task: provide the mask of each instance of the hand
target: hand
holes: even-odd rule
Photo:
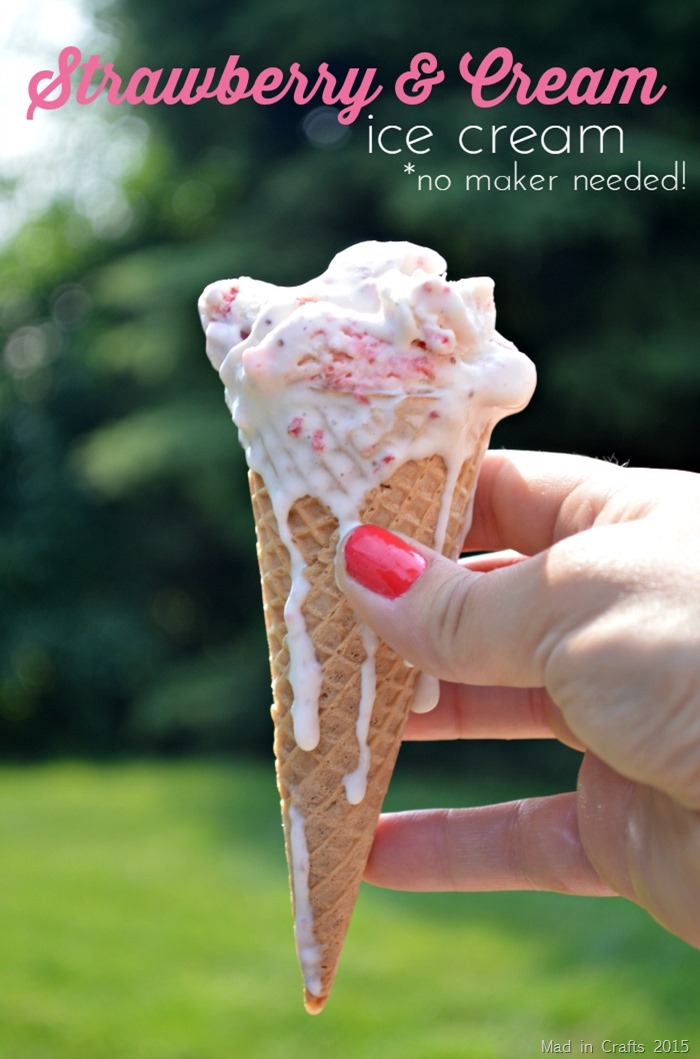
[[[556,737],[584,751],[576,792],[479,808],[390,814],[381,819],[365,877],[377,885],[410,890],[538,889],[590,895],[620,894],[638,903],[670,931],[700,948],[700,476],[682,472],[630,469],[581,457],[550,453],[487,453],[476,493],[473,523],[463,549],[501,553],[457,564],[422,546],[368,526],[349,532],[338,551],[338,581],[358,614],[405,659],[442,679],[440,701],[433,712],[409,717],[406,739]]]

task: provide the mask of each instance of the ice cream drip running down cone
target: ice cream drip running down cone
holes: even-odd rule
[[[296,944],[308,1012],[318,1013],[328,998],[409,710],[430,708],[437,700],[437,680],[417,673],[358,621],[336,585],[333,566],[338,542],[357,522],[370,522],[410,536],[455,558],[468,526],[480,460],[496,421],[524,407],[534,390],[535,372],[531,361],[496,332],[492,282],[484,277],[447,282],[444,261],[436,252],[410,244],[365,242],[338,253],[323,276],[289,289],[245,277],[212,283],[198,302],[210,359],[219,373],[248,464],[272,676],[276,766],[289,870]]]

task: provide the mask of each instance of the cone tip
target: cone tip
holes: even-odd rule
[[[329,996],[317,996],[309,992],[307,988],[304,991],[304,1005],[308,1013],[315,1016],[321,1012]]]

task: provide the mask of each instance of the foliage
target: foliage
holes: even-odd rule
[[[373,108],[374,124],[422,122],[436,130],[430,169],[459,177],[466,165],[454,146],[455,132],[470,121],[578,125],[585,117],[575,109],[504,106],[476,117],[455,74],[460,55],[507,44],[534,74],[549,67],[656,65],[668,90],[658,107],[606,107],[604,120],[626,128],[625,159],[604,155],[598,168],[623,172],[639,157],[650,171],[667,172],[676,158],[687,160],[687,185],[683,191],[465,195],[419,192],[398,158],[367,152],[364,116],[335,147],[320,147],[303,132],[306,111],[290,103],[142,107],[134,114],[150,128],[142,166],[125,180],[126,222],[91,229],[79,203],[55,205],[46,216],[29,221],[0,258],[5,348],[0,393],[0,563],[7,600],[0,609],[0,744],[9,752],[41,752],[72,748],[105,753],[136,745],[165,748],[257,745],[267,740],[269,691],[245,472],[218,381],[206,362],[194,305],[202,286],[219,276],[243,273],[294,283],[322,269],[333,252],[360,238],[407,238],[434,246],[448,259],[451,275],[489,273],[495,277],[501,330],[533,356],[541,378],[530,410],[499,428],[495,443],[566,449],[625,460],[698,469],[695,416],[700,369],[695,351],[700,309],[695,295],[699,168],[694,116],[700,13],[686,0],[542,1],[534,5],[445,3],[438,19],[429,5],[318,0],[171,1],[116,0],[101,12],[120,42],[116,68],[218,66],[233,52],[253,71],[297,61],[304,69],[378,66],[386,84],[421,50],[433,50],[450,74],[433,99],[418,110],[401,106],[386,92]],[[529,167],[563,175],[577,170],[582,158],[538,154]],[[479,172],[505,171],[512,157],[479,155]]]

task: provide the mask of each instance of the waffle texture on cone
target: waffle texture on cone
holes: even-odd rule
[[[355,615],[335,584],[334,560],[338,539],[338,522],[317,499],[307,496],[294,503],[289,520],[294,539],[305,556],[310,587],[303,610],[322,670],[320,717],[321,738],[317,748],[309,752],[298,749],[291,716],[292,690],[287,677],[288,657],[284,608],[290,585],[290,558],[280,539],[269,495],[260,475],[249,474],[258,541],[258,550],[273,683],[276,762],[289,864],[293,864],[289,810],[292,800],[304,815],[309,864],[308,891],[319,952],[318,995],[305,990],[305,1004],[312,1014],[321,1010],[330,990],[412,701],[417,673],[380,641],[375,654],[377,685],[368,736],[370,761],[365,798],[353,806],[344,794],[344,778],[357,768],[359,751],[356,730],[362,664],[366,656]],[[445,489],[446,469],[440,456],[405,463],[384,485],[375,488],[368,496],[360,519],[410,535],[425,544],[433,545],[437,497]],[[452,502],[446,542],[448,552],[457,544],[477,467],[476,457],[464,464]],[[294,872],[289,877],[294,901]]]
[[[408,713],[437,683],[409,667],[357,619],[336,585],[334,567],[338,539],[357,521],[376,523],[456,557],[467,526],[480,460],[496,421],[527,403],[535,382],[531,362],[496,333],[491,280],[445,281],[443,260],[431,251],[408,244],[361,244],[337,256],[322,277],[296,288],[279,288],[247,278],[211,284],[199,300],[209,356],[219,371],[248,462],[273,686],[274,745],[293,907],[295,936],[308,1012],[319,1013],[329,995]]]

